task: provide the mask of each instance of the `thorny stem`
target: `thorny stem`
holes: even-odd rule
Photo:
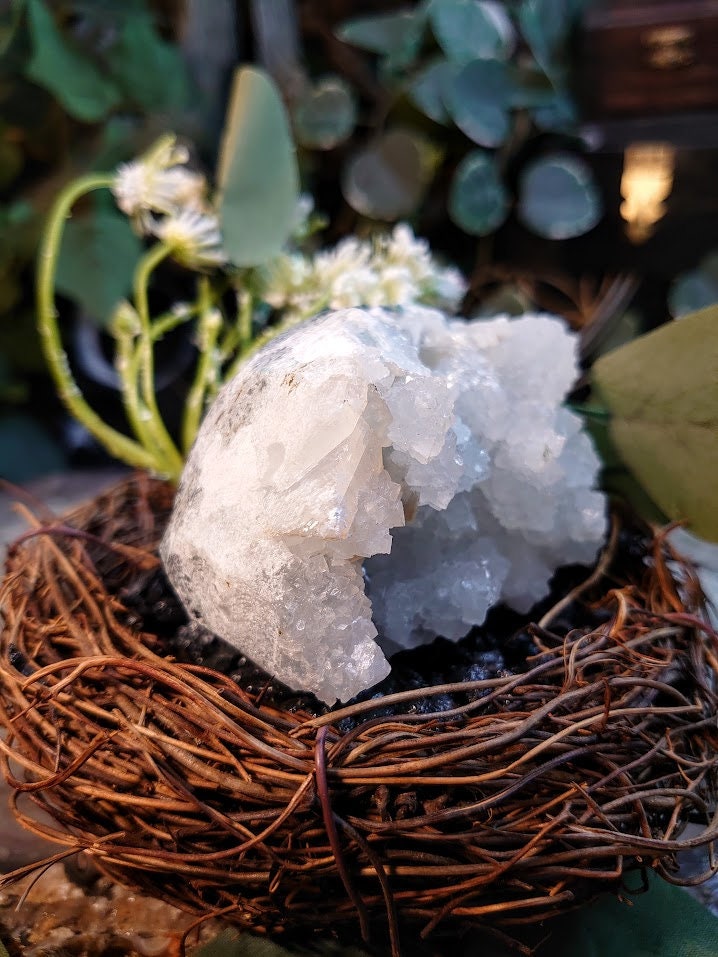
[[[112,187],[113,177],[106,174],[90,174],[71,183],[60,193],[53,207],[41,241],[36,284],[38,324],[44,355],[61,399],[71,414],[115,457],[134,467],[157,471],[156,456],[150,451],[105,423],[86,402],[71,372],[61,338],[54,296],[54,280],[65,221],[70,217],[72,208],[80,197],[95,190]]]

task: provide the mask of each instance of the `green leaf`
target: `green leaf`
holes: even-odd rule
[[[134,267],[142,251],[141,243],[132,231],[126,218],[108,208],[100,208],[90,215],[71,220],[67,223],[58,262],[56,280],[58,290],[78,302],[91,318],[103,325],[109,322],[116,303],[127,294],[131,287]]]
[[[501,145],[507,137],[510,127],[509,109],[513,92],[510,73],[505,64],[498,61],[473,60],[465,65],[453,75],[446,89],[446,103],[454,122],[471,140],[481,146],[492,148]]]
[[[524,37],[540,67],[549,75],[554,75],[563,64],[565,57],[567,40],[578,12],[576,0],[523,0],[518,13],[519,24]]]
[[[379,137],[366,149],[358,153],[350,160],[342,179],[342,188],[346,200],[356,211],[370,218],[391,221],[410,215],[416,208],[423,194],[427,178],[425,157],[426,145],[422,138],[411,131],[403,129],[393,129]]]
[[[453,76],[451,64],[444,57],[439,57],[432,60],[419,71],[409,85],[408,94],[413,103],[428,117],[438,123],[445,123],[450,119],[444,100],[444,91]]]
[[[54,95],[72,117],[85,122],[96,122],[104,118],[112,108],[121,101],[123,95],[114,81],[100,72],[93,63],[65,41],[51,13],[41,0],[26,0],[33,47],[33,53],[26,72],[28,77]]]
[[[298,197],[299,180],[295,151],[284,106],[276,86],[266,73],[256,68],[242,67],[236,71],[223,135],[217,174],[218,194],[218,212],[221,222],[224,248],[231,262],[238,266],[256,266],[276,256],[292,230]]]
[[[169,111],[182,109],[189,100],[190,84],[186,66],[177,48],[163,40],[157,31],[152,16],[146,12],[137,12],[123,22],[117,41],[107,53],[106,61],[118,85],[129,99],[148,111]]]
[[[715,957],[718,947],[718,920],[685,891],[659,879],[653,879],[648,892],[621,899],[608,895],[561,918],[544,925],[547,939],[535,957],[641,957]]]
[[[345,42],[371,52],[386,55],[406,65],[411,62],[418,52],[423,35],[425,20],[422,11],[407,9],[379,15],[355,18],[342,25],[337,32],[337,36]]]
[[[532,109],[532,115],[537,126],[546,131],[571,133],[575,130],[579,117],[575,103],[567,93],[556,92],[548,102],[539,105]]]
[[[494,0],[432,0],[429,12],[433,30],[438,43],[448,57],[454,62],[461,63],[476,59],[492,59],[507,60],[513,51],[516,39],[514,29],[504,5]]]
[[[337,76],[326,76],[309,88],[296,105],[294,112],[294,126],[298,142],[305,146],[326,150],[332,149],[350,136],[356,123],[357,109],[352,90],[342,78]]]
[[[579,158],[569,154],[557,153],[542,157],[525,167],[520,175],[518,213],[525,225],[540,235],[550,239],[563,240],[584,234],[594,227],[600,219],[602,212],[600,196],[589,167]]]
[[[506,217],[509,206],[508,196],[499,175],[495,161],[492,155],[482,150],[476,150],[466,155],[458,167],[451,188],[449,200],[449,213],[454,222],[471,235],[485,236],[499,227]]]
[[[685,520],[696,535],[718,541],[718,512],[715,495],[715,478],[718,473],[718,305],[669,323],[600,358],[593,367],[592,378],[600,400],[611,413],[610,435],[624,462],[658,506],[671,520]]]

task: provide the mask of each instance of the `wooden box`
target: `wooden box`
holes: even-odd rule
[[[596,0],[585,16],[585,27],[579,55],[586,114],[592,120],[661,113],[706,112],[718,109],[718,0]]]

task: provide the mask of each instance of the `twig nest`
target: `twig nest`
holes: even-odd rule
[[[324,701],[347,700],[384,677],[390,669],[384,654],[440,635],[460,639],[500,599],[523,611],[544,594],[551,574],[560,563],[592,561],[605,533],[605,500],[594,488],[599,462],[575,415],[561,405],[577,371],[574,337],[559,320],[544,315],[476,323],[449,320],[437,311],[416,306],[396,314],[381,309],[336,311],[292,330],[264,349],[223,389],[206,418],[186,466],[161,551],[170,579],[191,614],[289,686],[312,692]]]

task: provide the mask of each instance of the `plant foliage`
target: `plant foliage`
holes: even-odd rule
[[[576,139],[578,113],[570,90],[570,41],[585,3],[580,0],[524,0],[515,4],[498,0],[430,0],[398,12],[358,18],[342,25],[337,35],[346,42],[377,56],[390,108],[375,136],[389,136],[398,115],[406,127],[404,104],[409,101],[418,112],[415,127],[425,135],[441,137],[443,156],[431,173],[439,180],[453,176],[448,214],[459,227],[477,236],[494,232],[511,212],[510,192],[504,182],[506,166],[535,135],[548,129]],[[600,197],[587,164],[560,153],[545,156],[537,167],[525,171],[520,182],[518,214],[526,226],[544,238],[565,239],[590,231],[602,215]],[[394,178],[393,191],[384,189],[368,202],[350,186],[353,177],[345,175],[345,198],[360,214],[388,220],[416,212],[430,181],[421,191],[406,187],[399,172]],[[493,179],[494,201],[487,200],[487,180],[474,178],[478,195],[474,200],[463,161],[477,145],[491,151],[498,175]],[[502,216],[488,216],[480,229],[476,215],[466,215],[454,199],[459,193],[471,208],[490,206]],[[450,128],[440,133],[425,129],[427,121]],[[408,210],[406,196],[413,196],[413,206]],[[403,201],[396,200],[393,193],[404,195]]]

